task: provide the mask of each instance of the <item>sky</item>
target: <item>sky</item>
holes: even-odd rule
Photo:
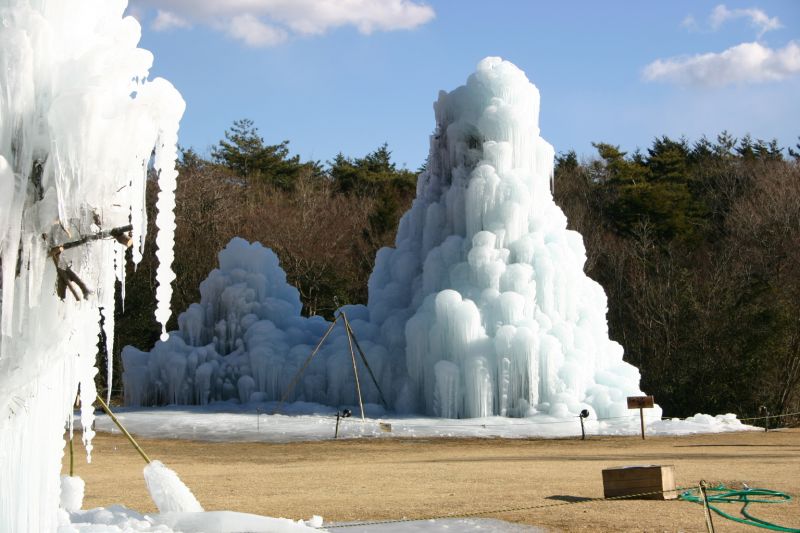
[[[518,0],[131,0],[128,10],[142,25],[141,46],[155,53],[151,75],[169,79],[188,102],[180,133],[180,144],[207,155],[236,119],[251,118],[268,144],[290,140],[290,150],[305,159],[329,161],[339,152],[358,158],[387,142],[397,165],[414,170],[424,163],[435,124],[432,105],[441,89],[449,91],[464,83],[482,57],[498,55],[518,65],[541,93],[540,132],[560,153],[573,150],[585,158],[595,154],[591,142],[609,142],[629,151],[647,148],[657,136],[685,137],[691,141],[726,130],[737,137],[776,138],[782,146],[795,146],[800,134],[800,2],[794,0],[709,2],[697,0],[595,2],[587,0],[556,2]]]

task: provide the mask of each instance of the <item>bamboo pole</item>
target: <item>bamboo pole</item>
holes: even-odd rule
[[[349,337],[351,337],[354,344],[359,353],[359,354],[367,369],[371,378],[377,389],[382,403],[387,410],[389,408],[379,384],[369,364],[363,351],[360,346],[353,330],[345,313],[341,311]]]
[[[112,412],[108,406],[98,394],[97,399],[103,409],[108,415],[145,461],[149,464],[151,461],[142,449],[130,434],[123,426]]]
[[[69,476],[72,477],[74,476],[74,456],[73,441],[74,435],[71,429],[70,431],[69,448],[70,459],[69,468]]]
[[[352,339],[348,325],[346,317],[345,316],[344,320],[351,356],[353,367],[357,394],[358,398],[362,421],[365,421],[365,417],[362,398],[356,362]],[[339,316],[344,316],[343,313]]]
[[[279,402],[278,406],[276,408],[272,413],[272,415],[277,414],[288,397],[299,379],[313,358],[319,350],[326,339],[333,329],[339,317],[337,316],[306,360],[303,365],[298,371]]]

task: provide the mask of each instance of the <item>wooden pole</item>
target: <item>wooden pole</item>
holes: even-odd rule
[[[353,348],[352,338],[345,319],[345,325],[351,356],[354,373],[356,388],[359,404],[362,421],[365,421],[365,417],[362,398],[356,362],[354,349]]]
[[[370,376],[378,391],[381,401],[386,409],[388,410],[389,408],[378,382],[369,364],[363,351],[360,346],[353,330],[345,313],[341,312],[349,337],[351,337],[354,344]]]
[[[341,412],[337,411],[336,419],[335,434],[334,438],[337,439],[338,439],[338,435],[340,419],[340,413]]]
[[[643,413],[643,408],[640,408],[640,413],[641,433],[642,439],[645,440],[645,429]]]
[[[585,440],[585,436],[584,421],[583,417],[579,417],[581,426],[582,436],[582,440]]]
[[[134,447],[144,460],[149,464],[151,461],[142,449],[126,429],[122,425],[111,411],[108,406],[98,394],[97,397],[97,401],[99,402],[103,409],[124,435]]]
[[[706,484],[704,480],[701,480],[699,486],[699,491],[701,495],[703,502],[704,513],[705,517],[706,527],[708,533],[714,533],[714,528],[711,511],[709,507],[708,496],[706,490]]]

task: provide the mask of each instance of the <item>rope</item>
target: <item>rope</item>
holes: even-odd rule
[[[685,487],[680,487],[675,489],[646,492],[628,495],[603,498],[588,498],[580,500],[541,504],[537,505],[470,512],[466,513],[433,515],[420,518],[407,518],[360,522],[341,524],[327,525],[323,526],[328,529],[359,527],[389,524],[434,520],[460,518],[466,518],[505,513],[545,509],[593,502],[631,499],[690,490]]]
[[[779,532],[800,533],[800,529],[778,525],[756,517],[748,512],[749,505],[753,503],[775,504],[788,502],[792,499],[790,495],[779,491],[757,488],[745,488],[741,490],[730,489],[721,484],[715,487],[706,487],[707,496],[709,509],[723,517],[736,522]],[[744,503],[740,511],[744,518],[733,516],[712,505],[716,503]],[[680,499],[691,502],[703,504],[703,500],[699,493],[699,489],[689,489],[680,494]]]
[[[511,428],[518,426],[537,425],[568,424],[575,423],[571,418],[566,420],[544,421],[531,421],[512,424],[439,424],[432,426],[421,424],[405,424],[400,420],[395,420],[393,423],[398,426],[409,428],[484,428],[496,427]],[[626,419],[639,419],[639,414],[634,415],[589,419],[586,421],[597,422]],[[739,421],[758,420],[766,418],[776,418],[783,417],[800,416],[800,412],[777,415],[771,415],[768,417],[762,417],[738,418]],[[661,417],[661,420],[674,420],[679,417]]]
[[[776,418],[796,416],[800,416],[800,412],[793,413],[789,413],[773,415],[769,415],[754,417],[743,418],[739,418],[740,421],[754,420],[758,420]]]

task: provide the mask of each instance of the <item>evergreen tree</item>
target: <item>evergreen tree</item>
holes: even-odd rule
[[[259,179],[285,190],[293,188],[299,172],[311,165],[311,168],[319,170],[319,165],[315,163],[302,165],[299,156],[289,156],[288,139],[276,145],[266,145],[263,139],[258,133],[258,129],[250,119],[241,119],[235,121],[230,129],[225,131],[223,140],[219,141],[218,145],[212,148],[212,159],[217,163],[231,170],[238,175],[245,178]]]

